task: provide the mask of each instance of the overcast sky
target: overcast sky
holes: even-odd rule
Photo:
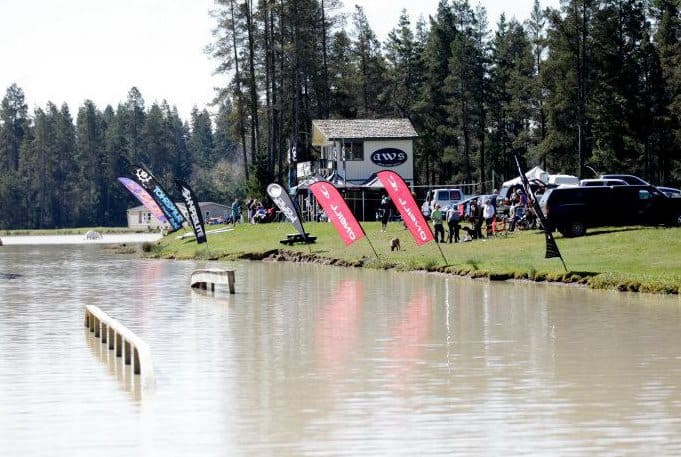
[[[66,101],[74,116],[85,100],[90,98],[101,110],[108,104],[115,106],[126,99],[130,88],[135,85],[141,92],[148,108],[153,101],[167,100],[177,106],[181,116],[186,120],[194,104],[203,109],[214,96],[214,87],[226,84],[224,77],[212,76],[214,64],[202,50],[210,41],[214,23],[208,14],[214,0],[0,0],[0,99],[13,82],[23,89],[31,110],[50,101],[60,105]],[[396,26],[401,10],[405,7],[414,23],[421,14],[426,18],[436,12],[438,0],[357,0],[344,2],[346,11],[353,12],[355,4],[362,5],[372,27],[383,42],[389,30]],[[533,0],[487,0],[480,3],[487,9],[491,29],[495,28],[499,15],[503,12],[522,21],[529,17]],[[541,0],[542,6],[558,7],[560,0]]]

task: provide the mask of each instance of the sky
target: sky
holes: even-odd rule
[[[129,89],[134,86],[140,90],[147,107],[164,99],[176,106],[182,119],[188,119],[193,106],[205,108],[215,95],[215,88],[227,85],[226,76],[214,74],[215,63],[204,52],[204,48],[211,42],[214,20],[208,14],[214,3],[210,0],[0,0],[0,63],[0,99],[11,84],[16,83],[24,92],[31,112],[38,107],[43,107],[50,101],[58,105],[67,103],[74,117],[85,100],[90,99],[102,110],[109,104],[115,107],[126,100]],[[344,0],[345,10],[351,14],[355,4],[362,6],[373,29],[382,42],[397,23],[401,10],[406,9],[414,24],[421,14],[425,18],[436,13],[438,0]],[[502,12],[521,21],[528,19],[534,0],[484,0],[480,3],[486,8],[491,30]],[[542,6],[559,7],[559,0],[540,0]]]

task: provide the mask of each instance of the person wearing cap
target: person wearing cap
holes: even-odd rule
[[[431,214],[431,218],[433,222],[434,233],[435,241],[440,243],[444,243],[444,232],[443,219],[444,217],[439,204],[436,204],[434,210]],[[437,238],[439,234],[439,239]]]

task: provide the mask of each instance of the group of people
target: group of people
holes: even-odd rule
[[[531,228],[536,227],[536,215],[525,192],[520,188],[511,193],[509,199],[509,216],[510,222],[509,231],[512,231],[519,227]]]
[[[460,212],[458,205],[452,205],[443,210],[437,203],[430,216],[433,226],[433,231],[436,243],[445,243],[445,236],[444,223],[447,222],[448,232],[448,243],[458,243],[462,241],[460,233],[463,228],[467,235],[466,240],[483,239],[482,228],[483,221],[486,224],[488,233],[494,222],[496,213],[496,205],[492,203],[492,198],[487,198],[482,206],[475,201],[472,202],[470,207],[469,216],[463,216]],[[462,219],[470,221],[473,227],[462,227],[461,223]]]
[[[437,203],[433,210],[429,215],[433,225],[433,231],[436,243],[445,243],[445,236],[444,223],[446,222],[448,229],[448,243],[457,243],[462,241],[460,234],[462,228],[466,233],[465,241],[483,238],[482,227],[484,222],[486,225],[487,236],[492,233],[496,218],[496,198],[493,196],[485,199],[482,205],[476,200],[471,201],[469,208],[459,208],[459,205],[451,205],[444,209]],[[468,220],[471,224],[471,227],[463,227],[460,222]]]
[[[261,201],[254,198],[249,198],[246,203],[247,215],[248,223],[253,224],[264,222],[272,219],[275,213],[274,208],[265,208]],[[244,222],[241,207],[241,203],[238,198],[235,198],[231,206],[231,219],[233,226],[240,222]]]

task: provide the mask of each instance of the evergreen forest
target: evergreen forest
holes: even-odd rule
[[[228,204],[235,196],[262,195],[268,182],[286,182],[289,149],[295,145],[299,162],[317,158],[310,144],[312,119],[409,118],[417,130],[415,175],[418,185],[478,183],[481,193],[517,174],[512,153],[519,152],[527,166],[539,165],[551,173],[566,173],[588,178],[604,172],[636,174],[658,185],[681,185],[681,0],[561,0],[560,9],[543,8],[537,0],[530,16],[524,23],[501,16],[491,25],[484,9],[465,0],[442,0],[429,18],[410,18],[404,10],[384,42],[377,38],[361,6],[346,16],[339,0],[216,0],[212,14],[214,21],[213,39],[205,49],[229,84],[217,90],[211,107],[195,107],[188,120],[180,117],[171,100],[147,106],[140,91],[133,86],[119,106],[99,107],[87,99],[77,110],[49,103],[30,112],[25,88],[10,85],[0,103],[0,227],[4,229],[126,225],[126,209],[138,204],[115,179],[127,175],[128,163],[144,163],[172,194],[174,177],[190,183],[201,200]]]

